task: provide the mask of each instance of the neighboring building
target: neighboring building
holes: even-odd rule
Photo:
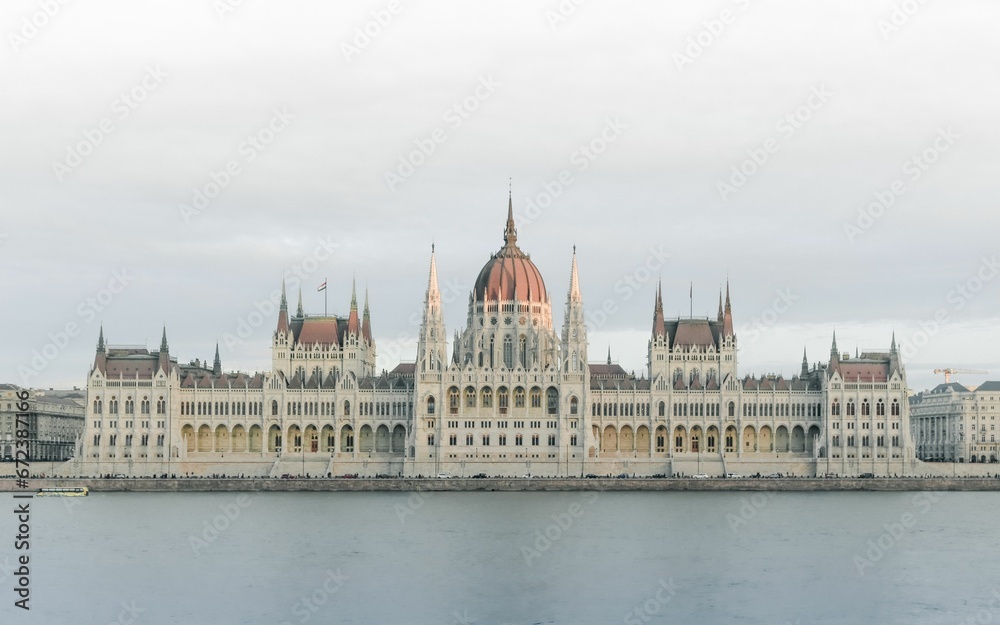
[[[969,388],[957,383],[946,383],[910,397],[911,421],[918,459],[927,461],[970,463],[997,463],[1000,458],[1000,444],[997,440],[997,418],[1000,413],[1000,382],[990,381],[979,386]]]
[[[893,338],[889,350],[853,358],[838,352],[835,337],[828,362],[810,366],[804,355],[798,376],[740,376],[729,286],[715,318],[664,318],[661,288],[656,292],[646,371],[638,378],[610,361],[589,365],[587,333],[575,248],[572,257],[562,326],[554,326],[551,299],[540,271],[519,247],[510,201],[502,246],[481,269],[470,296],[466,327],[454,334],[449,348],[433,246],[416,359],[379,375],[375,373],[375,349],[367,300],[361,315],[353,293],[349,317],[306,315],[300,301],[295,316],[289,315],[284,289],[272,343],[272,371],[254,374],[223,372],[217,349],[214,366],[180,365],[170,356],[165,330],[159,351],[104,345],[103,328],[90,378],[85,451],[74,469],[82,473],[216,473],[265,475],[342,473],[424,475],[531,475],[749,473],[842,474],[910,472],[914,462],[904,370]]]
[[[61,462],[74,457],[76,448],[84,429],[86,391],[79,390],[29,389],[29,408],[27,413],[29,462]],[[14,461],[16,436],[17,394],[23,388],[9,384],[0,384],[0,460],[7,462]],[[32,471],[41,472],[36,466]]]

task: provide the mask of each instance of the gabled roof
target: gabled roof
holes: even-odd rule
[[[718,346],[722,324],[705,319],[679,319],[666,322],[666,326],[670,337],[670,345],[672,349],[695,346],[704,348]]]

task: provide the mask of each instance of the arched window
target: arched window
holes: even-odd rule
[[[853,400],[849,400],[846,406],[846,416],[855,416],[855,406]]]
[[[493,393],[491,388],[485,386],[481,393],[481,406],[484,408],[492,408],[493,402]]]
[[[541,391],[538,387],[533,387],[530,392],[530,396],[531,408],[541,408]]]
[[[527,345],[526,338],[523,334],[519,339],[519,356],[520,366],[525,369],[527,369]]]
[[[465,403],[466,407],[473,408],[476,406],[476,390],[470,386],[465,389],[465,396],[466,400]]]
[[[570,415],[578,415],[578,400],[574,395],[570,400]]]
[[[95,399],[94,402],[94,409],[93,407],[94,414],[102,414],[102,403],[100,399]]]
[[[344,416],[350,416],[351,414],[351,405],[350,401],[345,400],[344,405]]]
[[[278,403],[276,400],[272,400],[272,416],[277,416],[278,414]]]
[[[839,400],[835,399],[831,405],[831,416],[840,416],[840,407]]]
[[[658,405],[658,416],[662,416],[661,417],[665,416],[665,402],[661,401]]]
[[[885,405],[882,399],[879,399],[876,405],[876,416],[885,416]]]
[[[505,367],[509,369],[513,369],[513,342],[510,335],[505,335],[503,341],[503,362]]]
[[[735,416],[735,403],[731,400],[728,405],[728,416],[733,417]]]
[[[861,408],[861,416],[870,416],[870,405],[867,399],[864,399]]]
[[[547,413],[550,415],[555,415],[558,411],[558,391],[553,387],[549,387],[546,394],[547,398]]]
[[[435,415],[435,400],[433,396],[427,397],[427,415]]]
[[[891,416],[900,416],[900,406],[898,400],[894,399],[891,406]]]
[[[459,390],[455,387],[450,387],[448,394],[449,414],[458,414],[459,406]]]
[[[514,393],[514,404],[515,408],[525,408],[525,390],[521,387],[516,387]]]

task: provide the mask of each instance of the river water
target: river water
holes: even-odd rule
[[[0,520],[2,573],[0,623],[90,624],[227,623],[276,624],[323,623],[463,625],[467,623],[565,624],[662,623],[694,624],[935,623],[1000,622],[1000,493],[565,493],[521,492],[513,493],[120,493],[94,493],[88,498],[37,498],[31,501],[30,612],[14,608],[16,518],[8,512]]]

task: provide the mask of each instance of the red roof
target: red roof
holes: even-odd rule
[[[316,343],[323,344],[331,344],[340,345],[339,328],[337,319],[332,317],[312,318],[306,317],[302,322],[301,328],[298,333],[297,342],[307,345],[311,345]]]

